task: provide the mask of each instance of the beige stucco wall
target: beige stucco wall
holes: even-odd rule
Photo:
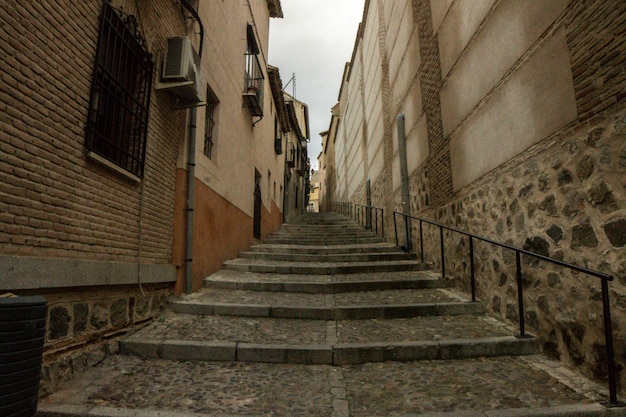
[[[269,22],[269,12],[264,2],[251,2],[251,11],[245,3],[219,2],[202,2],[199,11],[204,24],[205,37],[202,61],[202,75],[219,100],[212,160],[203,154],[205,123],[205,108],[198,108],[196,147],[196,178],[237,208],[252,217],[255,169],[263,176],[261,181],[263,204],[266,210],[271,212],[272,202],[281,209],[282,203],[280,188],[284,175],[284,154],[279,155],[274,152],[274,126],[275,110],[266,69],[267,61]],[[260,120],[251,116],[249,110],[242,106],[242,95],[244,88],[244,54],[247,48],[247,24],[253,25],[261,52],[258,56],[265,78],[263,111],[265,116]],[[180,144],[178,167],[186,170],[186,142]],[[278,190],[274,193],[274,181]]]
[[[455,189],[462,188],[533,144],[577,118],[575,97],[564,32],[558,31],[553,35],[544,41],[538,49],[494,91],[481,108],[477,110],[463,122],[451,136],[453,182]]]

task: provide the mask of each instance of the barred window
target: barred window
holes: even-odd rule
[[[210,88],[207,88],[206,100],[205,127],[204,153],[209,159],[213,159],[214,155],[214,149],[216,128],[217,108],[219,102],[216,96]]]
[[[282,146],[283,139],[282,136],[282,129],[280,125],[280,123],[277,117],[276,116],[274,125],[274,129],[275,143],[274,141],[275,149],[275,153],[279,155],[283,153]]]
[[[139,32],[137,21],[134,17],[112,7],[108,2],[104,2],[100,22],[100,29],[93,75],[90,103],[86,128],[86,149],[138,177],[143,177],[146,145],[149,105],[152,81],[153,62],[144,40]]]

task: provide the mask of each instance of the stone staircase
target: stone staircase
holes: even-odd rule
[[[222,270],[205,279],[203,291],[170,302],[171,314],[122,342],[121,348],[124,353],[145,357],[178,360],[232,361],[340,365],[370,362],[424,360],[535,354],[539,347],[535,338],[517,339],[512,329],[486,316],[482,304],[471,302],[446,287],[439,275],[431,272],[412,254],[405,253],[340,214],[304,214],[297,223],[287,224],[263,243],[255,245],[235,259],[225,262]]]
[[[172,300],[160,318],[120,341],[120,355],[112,356],[40,403],[38,417],[96,416],[101,417],[329,416],[336,417],[394,416],[433,417],[471,417],[626,416],[626,409],[608,409],[599,404],[606,394],[594,384],[538,354],[540,345],[534,338],[516,339],[514,328],[487,316],[483,305],[446,286],[446,282],[410,254],[406,254],[338,214],[307,214],[231,261],[225,262],[222,270],[206,278],[202,291]]]

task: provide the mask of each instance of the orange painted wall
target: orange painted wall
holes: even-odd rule
[[[282,223],[282,213],[273,200],[271,203],[271,213],[266,210],[264,205],[262,211],[262,220],[261,224],[262,240],[264,240],[267,236],[281,227]]]
[[[238,253],[249,248],[253,241],[253,219],[216,193],[196,178],[195,187],[193,258],[193,290],[196,291],[202,288],[202,280],[209,275],[219,270],[225,260],[236,258]],[[185,239],[186,219],[185,215],[187,172],[178,168],[176,185],[175,216],[173,237],[172,263],[177,266],[177,280],[174,291],[175,295],[179,295],[184,292],[185,284]],[[282,223],[282,214],[277,206],[273,202],[271,214],[263,206],[262,215],[262,233],[263,237],[279,228]]]

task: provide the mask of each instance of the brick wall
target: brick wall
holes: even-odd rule
[[[422,101],[422,108],[425,115],[427,125],[429,156],[425,166],[428,174],[430,201],[434,204],[442,202],[453,194],[450,164],[450,154],[448,138],[444,137],[441,112],[440,93],[442,82],[441,67],[438,42],[433,30],[432,19],[429,0],[413,0],[413,8],[414,18],[418,28],[421,62],[420,78]]]
[[[5,255],[75,258],[132,262],[139,256],[139,227],[145,231],[142,257],[146,262],[163,263],[170,261],[173,200],[177,144],[184,127],[184,113],[171,111],[169,98],[152,93],[145,173],[143,186],[115,173],[85,157],[84,135],[99,22],[101,2],[53,4],[46,2],[21,2],[8,0],[0,6],[0,49],[4,57],[0,67],[0,143],[2,154],[0,161],[0,251]],[[165,0],[140,6],[143,28],[157,68],[167,35],[185,33],[180,13],[171,13],[173,5]]]
[[[622,2],[599,1],[574,1],[569,8],[565,18],[565,26],[567,30],[567,40],[570,56],[580,122],[588,121],[601,114],[609,108],[626,101],[626,30],[626,3]]]
[[[84,130],[86,123],[102,2],[24,2],[8,0],[0,3],[0,132],[0,293],[9,290],[19,295],[41,294],[47,298],[49,306],[42,393],[50,392],[58,383],[116,351],[110,339],[125,332],[134,325],[153,318],[166,303],[175,274],[171,263],[176,163],[179,143],[185,131],[185,113],[172,111],[171,97],[153,90],[151,97],[144,178],[139,183],[86,157]],[[121,0],[112,4],[138,16],[139,28],[146,40],[155,65],[154,76],[157,77],[167,37],[187,34],[187,28],[178,6],[168,0],[141,2]],[[114,284],[136,284],[139,277],[146,282],[163,282],[143,286]],[[155,279],[164,272],[173,278]]]

